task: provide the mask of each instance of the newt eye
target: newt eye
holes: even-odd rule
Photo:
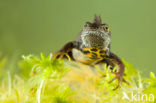
[[[104,30],[107,32],[109,32],[109,27],[108,26],[104,26]]]

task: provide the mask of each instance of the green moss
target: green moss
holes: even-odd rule
[[[156,80],[155,75],[152,71],[150,74],[150,77],[148,78],[143,77],[137,69],[136,69],[130,64],[123,60],[126,67],[124,78],[132,85],[130,86],[124,83],[123,82],[121,88],[115,91],[111,90],[117,85],[117,80],[110,84],[108,83],[114,76],[106,65],[92,67],[78,63],[66,61],[58,60],[51,60],[51,56],[45,57],[42,53],[40,58],[36,56],[28,55],[30,56],[23,56],[23,60],[18,63],[21,69],[21,73],[16,74],[11,76],[9,72],[7,76],[6,75],[7,79],[2,80],[0,91],[0,103],[57,103],[102,103],[106,102],[111,103],[132,103],[136,102],[131,100],[123,99],[123,94],[127,94],[130,98],[132,92],[135,94],[147,94],[148,98],[146,102],[150,102],[149,97],[150,94],[156,96],[156,93],[153,91],[156,91]],[[137,99],[137,103],[145,102],[146,99],[138,101],[138,97]],[[3,59],[0,63],[3,63]],[[102,76],[106,75],[106,77]]]

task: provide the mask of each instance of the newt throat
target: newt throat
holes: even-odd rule
[[[109,36],[104,33],[96,31],[83,31],[81,36],[83,45],[87,48],[92,47],[94,47],[100,49],[104,49],[108,48],[108,47],[110,40]]]

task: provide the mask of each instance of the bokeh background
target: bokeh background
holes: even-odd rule
[[[33,54],[37,55],[41,53],[48,54],[57,50],[67,42],[74,40],[76,36],[80,31],[86,21],[92,21],[94,14],[101,15],[103,22],[109,24],[112,32],[112,43],[111,48],[113,52],[117,54],[124,59],[134,65],[134,67],[138,68],[146,74],[152,71],[156,73],[155,63],[156,59],[156,13],[156,0],[0,0],[0,57],[8,57],[8,60],[12,60],[12,58],[20,58],[22,54],[28,55],[29,54]]]

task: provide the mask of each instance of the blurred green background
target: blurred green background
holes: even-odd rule
[[[154,0],[0,0],[0,53],[1,57],[6,56],[10,58],[18,54],[19,58],[21,54],[35,54],[37,55],[41,52],[48,54],[57,50],[65,44],[66,42],[74,40],[76,36],[80,31],[86,21],[92,21],[94,14],[101,15],[103,22],[109,24],[111,28],[112,34],[112,51],[127,61],[133,64],[133,66],[142,70],[146,73],[153,71],[156,73],[155,64],[156,54],[156,25],[156,5],[155,7],[156,1]]]

